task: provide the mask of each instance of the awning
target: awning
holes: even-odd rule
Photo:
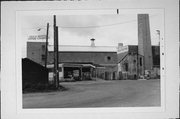
[[[90,67],[95,68],[97,67],[91,64],[83,64],[69,63],[63,63],[58,65],[60,66],[58,67]],[[51,64],[47,65],[47,68],[53,68],[54,66],[54,64]]]
[[[97,67],[91,64],[82,64],[83,67],[90,67],[95,68]]]

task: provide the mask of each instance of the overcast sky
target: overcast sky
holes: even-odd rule
[[[57,25],[59,28],[59,44],[62,45],[82,45],[89,46],[90,44],[90,39],[93,38],[95,39],[95,45],[98,46],[117,46],[119,42],[125,45],[137,45],[138,43],[137,22],[137,14],[121,14],[117,15],[115,14],[113,15],[57,15],[56,17]],[[50,25],[49,33],[50,37],[49,43],[53,44],[52,36],[53,32],[52,28],[53,24],[53,16],[47,15],[39,16],[41,15],[32,15],[28,16],[28,15],[23,17],[22,21],[23,41],[25,44],[29,36],[34,35],[45,35],[46,33],[46,26],[48,21]],[[151,40],[153,45],[157,45],[159,41],[158,36],[156,30],[160,30],[162,35],[163,33],[163,18],[164,18],[162,13],[156,12],[158,13],[154,12],[153,13],[149,13],[150,23],[151,36]],[[38,31],[39,27],[40,28],[42,29]]]

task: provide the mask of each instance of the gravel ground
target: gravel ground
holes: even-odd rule
[[[61,83],[61,85],[69,89],[66,91],[57,92],[39,93],[35,93],[23,94],[23,108],[66,108],[87,107],[141,107],[160,106],[160,80],[116,80],[110,81],[99,80],[95,81],[89,81],[71,82],[67,82]]]

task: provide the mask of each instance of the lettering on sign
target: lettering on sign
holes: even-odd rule
[[[118,47],[118,49],[117,53],[129,52],[128,51],[128,46],[124,46],[122,47]]]
[[[46,39],[46,35],[32,35],[28,37],[28,40],[45,40]],[[48,38],[49,40],[49,37]]]

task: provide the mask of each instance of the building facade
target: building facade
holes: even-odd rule
[[[120,45],[118,48],[117,56],[118,58],[118,79],[122,80],[131,79],[136,79],[134,80],[141,78],[150,78],[152,79],[156,78],[160,78],[160,51],[159,46],[152,46],[152,55],[153,61],[152,68],[149,70],[145,70],[145,60],[144,56],[138,53],[138,46],[136,45],[132,45],[124,46]]]
[[[66,78],[74,78],[78,80],[83,80],[96,78],[100,78],[108,80],[117,79],[137,79],[146,77],[147,78],[160,78],[160,46],[152,46],[151,43],[149,16],[148,14],[138,14],[137,18],[138,20],[137,24],[138,26],[138,45],[132,45],[124,46],[120,42],[117,47],[95,46],[95,39],[91,39],[91,46],[59,46],[58,56],[59,68],[59,75],[62,80]],[[45,42],[27,42],[27,57],[33,61],[43,65],[45,64],[46,58],[45,52],[46,48]],[[49,46],[48,44],[47,62],[49,70],[51,77],[53,77],[54,51],[54,46]]]
[[[91,46],[59,46],[59,75],[61,80],[74,78],[78,80],[86,80],[96,78],[101,78],[107,80],[117,79],[117,56],[116,47],[98,46],[93,46],[95,45]],[[32,60],[42,65],[46,64],[45,63],[45,43],[41,42],[27,42],[27,57]],[[54,55],[53,46],[48,46],[48,57],[47,62],[50,73],[50,76],[53,77],[53,71]]]
[[[87,46],[59,46],[59,74],[60,80],[69,80],[73,79],[80,80],[87,80],[92,79],[99,78],[107,80],[120,79],[118,80],[135,79],[144,78],[147,74],[151,78],[160,78],[160,47],[158,46],[152,46],[152,54],[153,62],[152,69],[150,70],[145,70],[144,56],[139,54],[138,51],[138,46],[136,45],[132,45],[124,46],[120,43],[118,46],[118,48],[114,47],[99,46],[95,47]],[[28,42],[27,45],[27,57],[33,61],[38,63],[44,66],[45,62],[45,43],[39,42]],[[53,79],[54,61],[54,57],[53,46],[48,46],[48,53],[47,66],[49,70],[49,75],[50,79]]]

